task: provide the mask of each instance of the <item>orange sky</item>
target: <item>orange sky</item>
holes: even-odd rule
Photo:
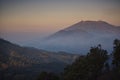
[[[0,4],[1,4],[0,9],[0,32],[8,34],[11,33],[22,33],[26,32],[36,34],[43,34],[43,33],[47,34],[58,31],[59,30],[69,26],[82,20],[101,20],[106,21],[114,25],[120,25],[120,11],[119,7],[120,1],[118,0],[2,0]]]

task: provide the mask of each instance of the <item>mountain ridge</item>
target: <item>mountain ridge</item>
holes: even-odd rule
[[[117,38],[119,39],[120,37],[120,30],[118,26],[115,26],[107,22],[103,21],[81,21],[79,22],[74,24],[53,34],[44,39],[43,40],[41,43],[42,46],[37,46],[44,49],[52,50],[51,51],[57,50],[55,51],[66,51],[76,53],[86,53],[89,49],[89,47],[94,46],[98,44],[102,44],[105,49],[109,50],[112,46],[112,44],[111,44],[113,40]],[[87,49],[83,51],[82,50],[87,47]],[[110,46],[110,48],[106,48],[108,47]]]
[[[60,36],[56,34],[62,33],[60,34],[64,34],[63,36],[67,34],[65,34],[63,33],[67,33],[67,31],[69,35],[70,32],[81,32],[82,34],[82,32],[90,34],[91,33],[89,33],[91,29],[90,29],[91,27],[93,31],[93,29],[102,30],[105,32],[104,30],[109,29],[112,31],[113,28],[115,28],[117,29],[113,29],[119,31],[117,28],[120,28],[118,26],[112,25],[104,21],[81,21],[79,22],[74,24],[68,27],[57,32],[50,36],[49,37],[49,38],[53,36]],[[110,32],[109,30],[108,32]],[[98,25],[100,26],[97,26]],[[86,28],[87,28],[87,29],[86,30]],[[102,29],[102,28],[103,28],[104,29]]]

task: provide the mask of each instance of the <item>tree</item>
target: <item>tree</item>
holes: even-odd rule
[[[115,75],[114,76],[115,80],[119,80],[120,78],[120,40],[116,39],[114,41],[113,56],[113,67],[114,65],[113,71]]]
[[[87,75],[91,78],[94,78],[92,80],[96,79],[102,72],[102,70],[107,59],[108,59],[107,52],[107,51],[101,48],[101,45],[96,46],[98,47],[93,47],[91,48],[89,53],[87,54],[87,58],[89,66],[88,73],[91,75]]]
[[[119,68],[120,66],[120,40],[116,39],[115,38],[114,42],[113,55],[113,63],[117,69],[118,66]]]
[[[66,68],[65,69],[63,76],[64,80],[96,80],[97,76],[99,76],[102,72],[102,70],[104,66],[104,64],[107,59],[107,51],[101,48],[101,45],[96,46],[98,47],[91,47],[90,52],[85,56],[80,57],[77,59],[76,60],[74,63]]]

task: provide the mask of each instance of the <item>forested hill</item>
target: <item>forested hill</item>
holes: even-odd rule
[[[62,72],[65,66],[72,63],[76,58],[78,55],[69,54],[64,52],[51,52],[47,51],[34,48],[30,47],[22,47],[18,45],[12,43],[3,39],[0,39],[0,69],[3,70],[8,70],[6,71],[5,71],[5,75],[9,75],[8,77],[13,74],[17,74],[17,76],[23,76],[27,75],[31,76],[29,75],[40,73],[42,71],[53,72],[57,73]]]

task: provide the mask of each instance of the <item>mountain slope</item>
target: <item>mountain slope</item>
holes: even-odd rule
[[[12,43],[3,39],[0,39],[0,78],[0,80],[2,76],[1,75],[5,75],[7,77],[5,77],[6,79],[4,80],[9,80],[9,76],[10,78],[10,80],[18,80],[19,79],[19,75],[20,77],[21,75],[20,80],[35,80],[36,76],[42,71],[52,72],[59,73],[63,71],[65,66],[72,63],[76,58],[77,56],[78,58],[78,55],[68,54],[64,52],[51,52],[47,51],[34,48],[30,47],[22,47],[18,45]],[[17,77],[17,79],[14,79],[15,78]],[[10,77],[13,77],[13,79],[12,78]]]
[[[41,48],[50,50],[55,51],[53,50],[60,51],[65,51],[77,53],[84,53],[88,52],[89,48],[89,47],[94,46],[98,44],[102,44],[104,48],[108,50],[109,51],[111,47],[112,49],[112,44],[111,44],[115,38],[120,38],[120,30],[118,26],[115,26],[103,21],[83,21],[79,22],[69,27],[59,31],[52,35],[51,35],[45,39],[44,40],[41,44],[43,46],[38,46]]]
[[[78,36],[76,37],[86,36],[84,35],[88,36],[86,35],[90,36],[99,35],[97,36],[105,34],[104,35],[106,34],[107,36],[108,34],[113,35],[120,35],[117,33],[120,33],[120,30],[118,28],[120,27],[115,26],[103,21],[82,21],[80,22],[75,24],[63,30],[59,31],[51,36],[50,35],[51,38],[56,36],[57,37],[64,36],[62,37],[66,36],[70,36],[75,34],[76,35]]]
[[[11,66],[15,66],[13,62],[13,64],[9,62],[6,61],[10,61],[10,59],[14,60],[21,61],[23,60],[22,64],[24,62],[27,64],[35,64],[46,63],[50,63],[54,62],[58,63],[57,62],[68,64],[72,62],[75,58],[76,56],[77,58],[77,55],[69,54],[68,54],[64,52],[57,52],[59,53],[51,52],[47,51],[34,48],[30,47],[22,47],[18,45],[11,43],[8,41],[1,39],[0,40],[0,61],[2,62],[11,64]],[[3,58],[7,58],[7,60],[1,59]]]

